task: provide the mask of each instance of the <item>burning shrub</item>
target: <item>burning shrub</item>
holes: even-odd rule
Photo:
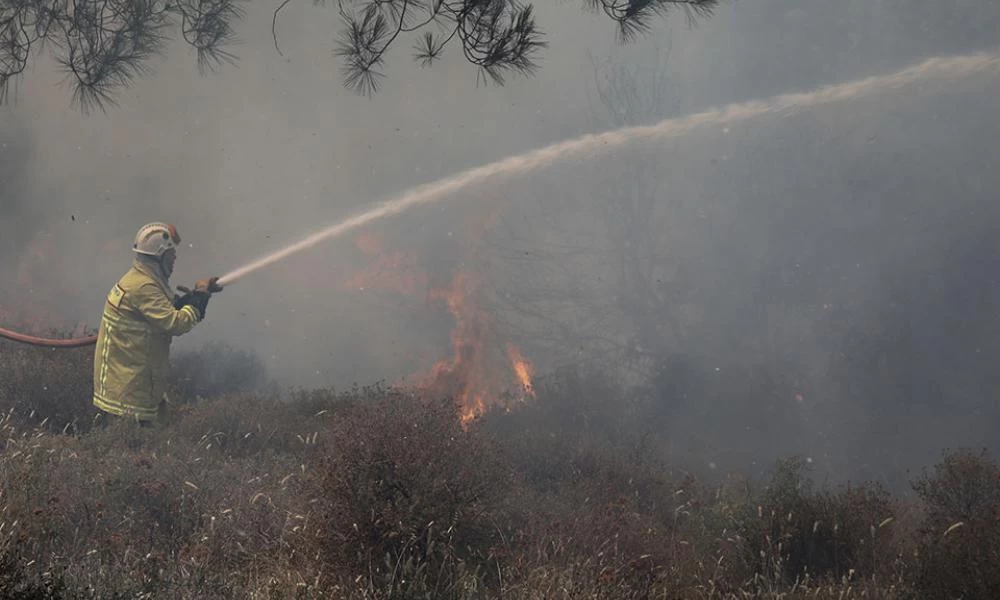
[[[926,506],[926,515],[919,533],[919,569],[918,582],[920,589],[927,597],[944,598],[1000,598],[1000,465],[983,451],[960,450],[946,454],[930,473],[926,473],[914,483],[914,488]]]
[[[333,426],[332,436],[314,474],[324,530],[320,548],[328,563],[350,565],[358,572],[367,574],[368,586],[376,596],[407,597],[447,593],[482,577],[490,546],[497,541],[501,501],[512,481],[511,472],[494,447],[478,434],[462,430],[457,406],[449,401],[424,403],[412,396],[394,392],[344,410]]]

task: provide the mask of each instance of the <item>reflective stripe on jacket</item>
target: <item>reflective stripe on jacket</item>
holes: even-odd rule
[[[169,365],[169,351],[172,338],[188,332],[199,322],[201,317],[197,309],[189,305],[176,310],[173,305],[173,296],[160,278],[155,276],[148,265],[136,260],[131,268],[110,291],[105,303],[95,351],[94,368],[94,405],[101,410],[120,416],[131,416],[139,420],[155,420],[166,391]]]

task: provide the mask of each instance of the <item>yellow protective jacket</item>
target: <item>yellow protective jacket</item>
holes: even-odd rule
[[[165,280],[157,276],[155,266],[136,260],[131,268],[111,290],[105,303],[95,351],[94,370],[94,406],[113,415],[132,417],[142,421],[152,421],[157,419],[161,402],[165,397],[169,365],[169,350],[173,336],[179,336],[191,330],[201,319],[198,309],[189,305],[175,310],[173,303],[174,297]]]

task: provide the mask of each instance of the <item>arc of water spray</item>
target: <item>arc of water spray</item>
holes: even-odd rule
[[[530,172],[560,160],[582,157],[644,139],[663,139],[682,136],[697,128],[731,124],[771,114],[788,114],[804,109],[861,98],[885,91],[897,90],[920,81],[934,78],[957,79],[980,73],[1000,71],[1000,53],[978,53],[953,57],[936,57],[892,73],[824,87],[808,92],[783,94],[767,100],[737,103],[683,117],[667,119],[651,125],[628,127],[599,134],[592,134],[554,144],[459,173],[436,182],[414,188],[365,212],[348,218],[310,235],[295,243],[253,261],[226,274],[219,279],[220,285],[229,285],[249,274],[326,240],[337,237],[377,220],[401,213],[416,206],[438,202],[465,188],[498,177]]]

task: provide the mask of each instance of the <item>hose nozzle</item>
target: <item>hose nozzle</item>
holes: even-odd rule
[[[224,289],[218,282],[220,277],[212,277],[210,278],[205,278],[198,280],[195,284],[195,291],[214,293],[220,292]]]

